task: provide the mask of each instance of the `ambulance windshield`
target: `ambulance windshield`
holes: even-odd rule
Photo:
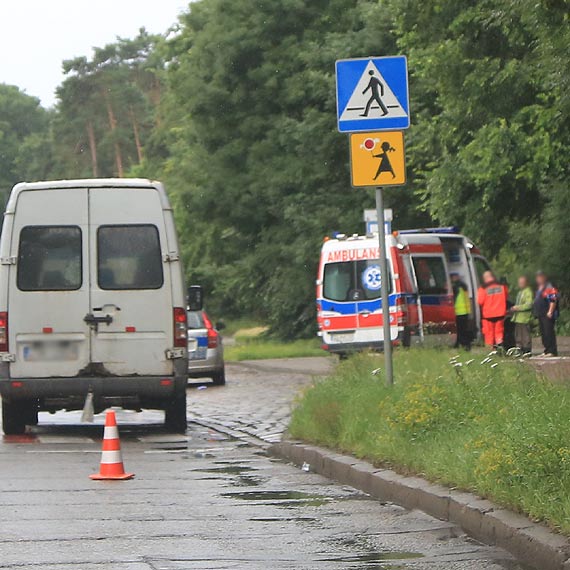
[[[326,299],[339,302],[345,301],[349,302],[379,299],[381,295],[381,273],[379,260],[363,260],[358,261],[331,263],[325,265],[324,271],[323,294]],[[392,291],[392,278],[389,282],[390,292]]]

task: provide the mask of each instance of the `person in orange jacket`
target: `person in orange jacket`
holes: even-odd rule
[[[486,271],[483,275],[483,284],[478,291],[478,303],[481,308],[482,328],[485,343],[487,346],[496,347],[502,345],[504,340],[505,321],[505,317],[507,313],[508,289],[505,285],[499,283],[491,271]]]

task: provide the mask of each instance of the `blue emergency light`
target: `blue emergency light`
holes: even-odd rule
[[[448,227],[432,228],[427,228],[404,230],[399,230],[398,233],[403,235],[410,234],[428,233],[429,234],[459,234],[461,229],[457,226],[446,226]]]

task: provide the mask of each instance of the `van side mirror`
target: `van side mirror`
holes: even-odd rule
[[[193,285],[188,288],[187,295],[188,309],[191,311],[201,311],[203,308],[203,288],[198,285]]]

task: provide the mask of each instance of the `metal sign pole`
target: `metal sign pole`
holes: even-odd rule
[[[389,386],[394,385],[392,346],[389,298],[389,280],[390,278],[388,268],[385,227],[385,220],[382,187],[376,188],[376,204],[378,223],[378,231],[380,255],[381,281],[381,290],[383,321],[384,341],[384,350],[386,377],[386,381]]]

